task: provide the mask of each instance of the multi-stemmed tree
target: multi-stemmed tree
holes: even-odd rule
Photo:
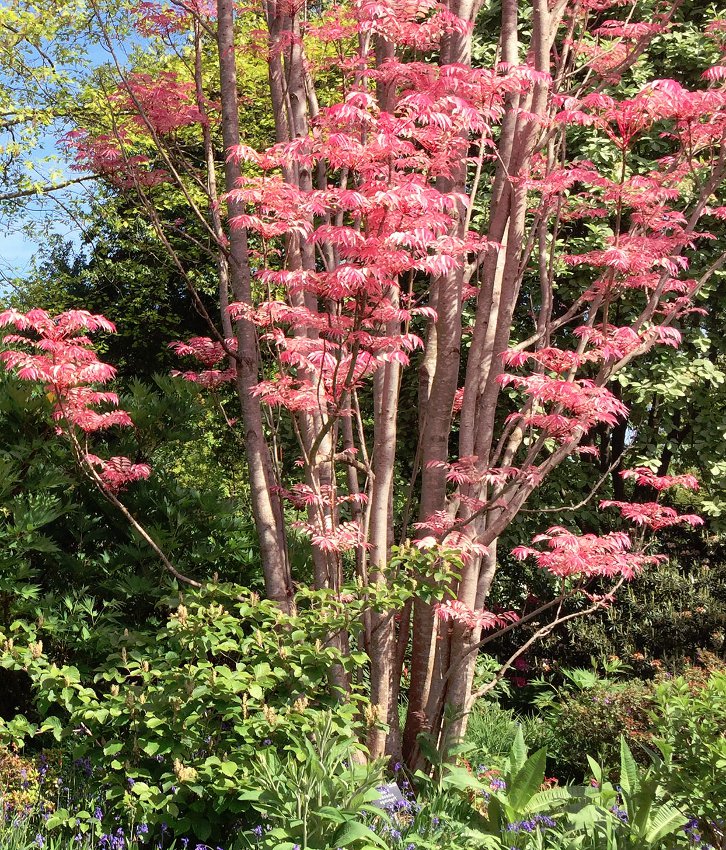
[[[166,221],[158,195],[174,190],[187,204],[188,219],[218,269],[220,313],[208,336],[179,343],[176,351],[203,364],[185,377],[210,386],[235,382],[266,594],[285,608],[295,604],[286,525],[292,515],[309,540],[315,586],[338,594],[395,581],[397,569],[410,571],[424,586],[438,557],[449,569],[437,601],[421,591],[401,608],[378,605],[366,615],[359,637],[370,659],[370,697],[375,708],[368,744],[373,755],[402,753],[410,765],[420,762],[419,733],[426,732],[442,745],[462,736],[473,697],[474,664],[484,630],[515,627],[516,612],[490,612],[487,603],[499,564],[498,542],[547,475],[597,456],[605,473],[582,498],[585,505],[613,469],[638,487],[638,499],[603,501],[642,530],[701,521],[657,503],[658,493],[669,486],[695,487],[693,478],[657,475],[650,468],[624,469],[620,452],[602,456],[598,435],[628,418],[614,379],[655,346],[678,346],[683,319],[693,313],[698,293],[726,258],[711,230],[726,213],[718,198],[726,163],[726,66],[705,68],[703,87],[693,91],[672,80],[642,81],[638,61],[670,26],[676,5],[652,8],[646,18],[635,6],[604,0],[502,2],[494,62],[472,60],[481,11],[479,2],[360,2],[335,6],[266,0],[258,11],[219,0],[217,5],[143,2],[135,8],[141,33],[178,49],[184,61],[172,72],[120,74],[106,129],[91,124],[66,138],[80,166],[135,194],[174,263],[194,290],[194,276],[174,247],[183,223]],[[615,588],[657,557],[645,554],[643,533],[584,534],[543,520],[542,534],[514,551],[553,575],[554,599],[526,617],[544,632],[555,622],[610,603]],[[95,380],[77,370],[61,387],[47,359],[33,372],[38,356],[77,359],[84,346],[72,335],[67,352],[57,329],[98,322],[5,313],[2,321],[39,332],[44,354],[4,354],[7,364],[50,386],[60,399],[58,415],[72,436],[83,423],[63,406],[63,394]],[[263,151],[246,143],[239,66],[251,56],[267,63],[275,141]],[[81,462],[91,464],[97,486],[118,486],[122,460],[100,461],[73,436]],[[417,434],[400,434],[402,387],[417,386]],[[294,463],[281,453],[275,422],[286,415],[299,444]],[[709,30],[715,55],[723,47],[724,27],[716,21]],[[397,706],[404,686],[408,707],[405,729],[400,729]],[[395,492],[403,461],[410,479],[404,493]],[[342,671],[330,672],[343,698],[348,684]],[[344,652],[351,635],[330,636]],[[218,72],[209,72],[209,50],[216,52]],[[567,599],[581,600],[573,612],[562,613]],[[407,544],[390,567],[393,546]]]

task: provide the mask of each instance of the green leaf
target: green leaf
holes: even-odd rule
[[[640,786],[638,775],[638,768],[626,741],[624,737],[621,737],[621,760],[620,785],[627,795],[633,795],[638,793]]]
[[[521,725],[518,725],[516,735],[509,754],[510,766],[510,772],[512,776],[521,770],[527,759],[527,751],[522,730]]]
[[[236,772],[239,766],[235,763],[230,761],[225,761],[221,763],[220,768],[222,772],[225,776],[232,777]]]
[[[469,771],[462,767],[451,765],[445,766],[445,774],[443,780],[443,785],[456,788],[462,791],[466,791],[470,789],[484,789],[485,786],[474,777]]]
[[[544,780],[546,764],[546,749],[542,748],[527,759],[510,781],[508,788],[508,797],[511,804],[517,811],[523,811],[532,797],[540,788]]]
[[[591,770],[593,777],[600,786],[602,783],[602,768],[600,764],[591,757],[592,756],[587,755],[587,760]]]
[[[389,846],[366,825],[356,821],[351,821],[346,824],[341,833],[335,840],[336,846],[346,846],[360,840],[364,840],[382,848],[386,848]]]
[[[647,832],[645,838],[646,842],[654,846],[664,837],[677,831],[689,821],[670,803],[661,805],[652,818]]]
[[[577,789],[559,786],[536,792],[530,799],[527,806],[528,812],[535,812],[544,809],[548,809],[557,803],[561,802],[570,801],[577,796]]]

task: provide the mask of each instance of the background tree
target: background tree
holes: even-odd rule
[[[243,135],[238,56],[260,33],[237,26],[234,7],[224,0],[212,11],[143,6],[138,25],[158,46],[168,41],[183,60],[157,77],[118,65],[116,88],[107,88],[95,119],[67,138],[82,168],[94,171],[138,204],[204,320],[212,321],[179,233],[178,206],[187,209],[184,230],[215,266],[221,318],[209,336],[177,346],[178,354],[197,356],[206,369],[186,376],[208,386],[235,380],[265,585],[269,597],[290,610],[293,590],[285,505],[310,543],[314,587],[341,593],[353,583],[382,590],[413,573],[422,590],[402,605],[373,606],[351,636],[346,629],[330,637],[344,655],[353,636],[368,652],[373,704],[369,742],[372,754],[404,752],[410,765],[420,763],[422,731],[443,746],[462,735],[473,696],[474,662],[483,631],[520,616],[540,624],[533,638],[550,629],[544,610],[559,618],[565,600],[575,605],[568,617],[607,605],[612,590],[648,563],[643,537],[588,526],[539,524],[536,550],[513,538],[525,505],[538,489],[561,500],[563,480],[579,482],[577,504],[604,501],[644,530],[699,520],[657,502],[660,489],[693,481],[665,475],[661,443],[678,435],[656,433],[656,452],[625,466],[624,449],[658,420],[655,401],[647,399],[628,423],[627,391],[637,399],[636,358],[679,345],[683,329],[701,333],[694,302],[725,262],[717,243],[722,213],[718,197],[724,170],[721,24],[708,27],[702,89],[650,77],[650,65],[673,20],[674,6],[617,11],[606,6],[502,3],[497,42],[474,45],[472,32],[481,10],[474,4],[416,7],[382,3],[319,10],[271,2],[260,11],[276,145]],[[488,603],[499,565],[509,562],[500,540],[544,569],[555,601],[541,612],[494,613]],[[415,395],[418,408],[415,442],[399,432],[401,400]],[[401,739],[397,706],[409,642],[408,714]],[[336,667],[332,682],[343,696],[351,683]],[[205,71],[209,49],[216,50],[220,70]],[[104,38],[113,47],[113,24],[103,20]],[[402,498],[393,485],[405,474],[409,484]],[[436,570],[438,600],[425,590]],[[394,545],[417,537],[398,557]]]

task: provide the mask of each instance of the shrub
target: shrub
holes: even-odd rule
[[[225,834],[251,806],[244,793],[250,789],[249,769],[260,749],[270,746],[282,751],[289,745],[288,732],[307,734],[314,727],[318,713],[331,711],[337,724],[365,734],[361,699],[354,691],[347,700],[329,686],[330,671],[336,664],[359,665],[363,657],[354,652],[343,660],[329,637],[358,615],[354,605],[338,602],[330,592],[311,592],[297,599],[297,614],[285,615],[276,605],[236,586],[218,586],[186,595],[157,634],[129,633],[119,637],[118,651],[108,658],[95,677],[86,677],[73,667],[59,668],[37,653],[35,644],[24,648],[16,645],[3,655],[2,664],[30,668],[38,687],[38,706],[46,719],[38,731],[51,730],[68,742],[75,758],[89,758],[95,770],[88,783],[102,790],[107,806],[135,821],[168,826],[202,841]],[[53,815],[48,825],[61,824],[73,814],[62,808]]]
[[[489,701],[478,701],[472,710],[468,721],[466,740],[474,754],[487,754],[487,757],[503,757],[507,755],[517,735],[517,731],[521,728],[525,743],[532,749],[541,747],[548,743],[551,733],[546,719],[538,715],[519,716],[514,710],[501,707],[498,703]]]
[[[294,846],[319,850],[329,847],[371,845],[377,838],[361,819],[365,812],[375,811],[371,803],[381,796],[377,788],[384,779],[384,762],[365,762],[365,752],[350,731],[336,722],[332,713],[321,713],[315,720],[310,731],[301,734],[290,730],[283,752],[271,747],[259,754],[250,768],[250,783],[252,787],[244,796],[260,816],[260,821],[251,831],[248,842],[260,848],[288,850]]]
[[[654,707],[651,714],[656,744],[663,758],[659,773],[661,780],[682,811],[697,820],[702,832],[715,844],[724,845],[726,829],[723,820],[726,816],[726,671],[714,671],[704,686],[682,677],[657,685],[654,695]]]
[[[648,757],[643,745],[648,745],[652,736],[649,726],[649,711],[653,702],[652,686],[634,679],[624,683],[601,680],[591,687],[577,691],[565,691],[553,714],[550,746],[556,774],[563,778],[580,780],[588,771],[587,753],[591,754],[604,763],[612,764],[616,761],[620,750],[620,739],[623,734],[631,745],[639,762],[648,763]]]

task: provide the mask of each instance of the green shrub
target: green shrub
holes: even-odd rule
[[[681,810],[699,821],[701,828],[714,844],[724,841],[724,822],[718,820],[726,817],[726,671],[715,671],[702,688],[683,677],[659,684],[655,690],[653,710],[651,716],[656,744],[663,758],[660,768],[661,780]]]
[[[297,613],[291,614],[237,586],[220,586],[185,595],[164,627],[155,634],[127,633],[119,638],[118,650],[106,660],[95,676],[84,676],[76,667],[59,667],[42,657],[35,644],[11,646],[2,657],[2,665],[29,668],[37,685],[37,704],[45,720],[37,731],[50,730],[67,742],[75,757],[90,759],[95,772],[89,781],[102,791],[107,805],[135,822],[166,823],[180,834],[190,833],[202,841],[225,834],[251,806],[243,794],[250,789],[250,768],[260,750],[268,746],[284,752],[291,733],[308,734],[315,726],[319,712],[332,712],[337,725],[365,735],[361,720],[363,699],[354,692],[345,700],[329,684],[330,669],[336,665],[360,665],[364,657],[354,652],[346,659],[329,643],[330,634],[350,625],[359,613],[354,604],[338,602],[330,592],[310,592],[297,599]],[[48,826],[64,823],[72,813],[62,809],[53,814]],[[33,732],[17,718],[14,731]]]
[[[307,733],[288,731],[286,747],[281,751],[271,747],[258,754],[250,769],[250,790],[243,795],[260,815],[260,820],[247,837],[249,844],[262,848],[289,850],[294,846],[306,849],[325,850],[345,846],[365,846],[381,842],[363,821],[363,814],[377,811],[371,804],[381,795],[377,789],[384,779],[384,762],[365,762],[365,752],[349,730],[339,724],[331,713],[321,713]]]
[[[620,739],[623,734],[634,750],[637,760],[643,764],[649,762],[645,747],[653,738],[649,726],[649,712],[653,703],[652,685],[636,680],[625,682],[599,681],[591,687],[577,691],[565,691],[552,714],[550,750],[555,767],[555,773],[562,778],[580,780],[588,771],[587,754],[591,754],[604,763],[611,764],[616,761],[620,748]]]
[[[470,713],[467,729],[466,740],[471,749],[473,758],[502,757],[507,755],[517,735],[517,730],[521,728],[526,745],[533,750],[547,744],[551,735],[548,724],[545,718],[536,714],[521,716],[511,709],[502,708],[497,702],[478,701]]]
[[[544,641],[534,650],[540,664],[557,662],[567,667],[585,664],[591,655],[603,659],[614,655],[626,660],[640,677],[651,677],[664,668],[679,672],[695,661],[697,650],[723,652],[726,638],[726,554],[722,537],[703,540],[698,534],[678,531],[665,537],[664,547],[670,556],[669,562],[647,571],[630,582],[618,595],[617,604],[588,618],[576,619]]]
[[[465,850],[609,850],[672,850],[693,847],[685,828],[688,821],[668,799],[666,791],[651,768],[643,769],[638,766],[627,744],[621,739],[618,756],[619,766],[604,771],[594,759],[589,763],[594,782],[586,786],[553,786],[545,780],[547,758],[545,749],[529,754],[520,729],[510,750],[497,769],[471,771],[459,765],[440,763],[433,779],[417,774],[419,801],[414,804],[409,801],[391,810],[389,821],[374,823],[377,831],[394,850],[412,847],[427,850]],[[616,778],[614,783],[607,779],[611,772]]]

